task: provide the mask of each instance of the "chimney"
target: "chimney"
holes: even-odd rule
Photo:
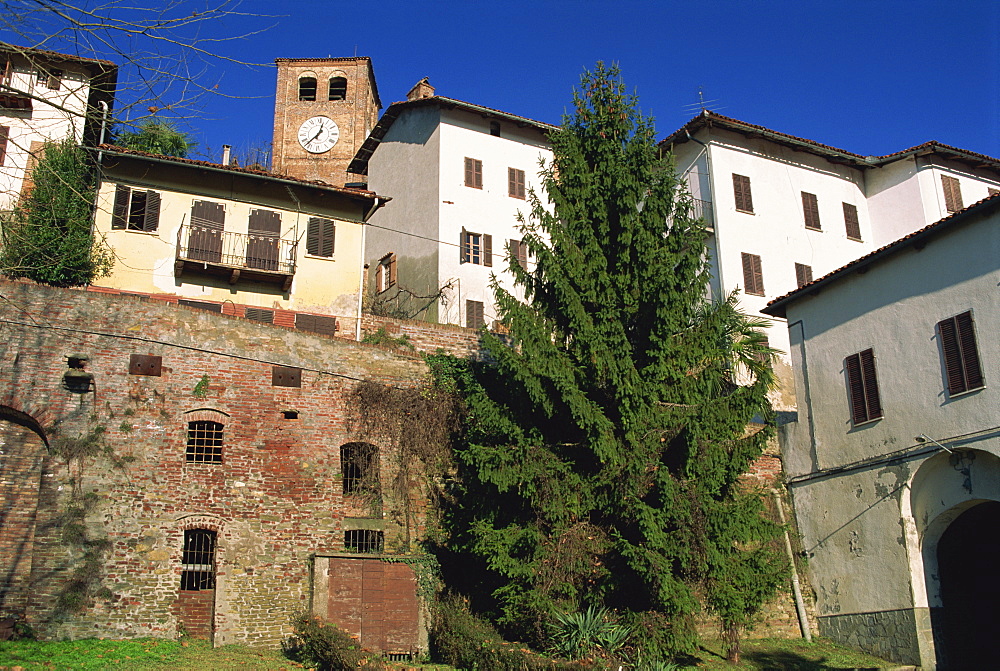
[[[406,96],[408,101],[411,101],[434,96],[435,91],[434,87],[429,84],[427,77],[424,77],[413,86]]]
[[[231,145],[223,145],[222,165],[228,166],[230,163],[231,149]]]

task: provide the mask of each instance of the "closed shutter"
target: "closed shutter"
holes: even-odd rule
[[[956,394],[983,387],[984,383],[978,352],[973,319],[970,310],[954,317],[942,321],[937,324],[941,340],[941,345],[949,394]]]
[[[951,213],[961,210],[963,206],[959,179],[942,174],[942,183],[945,199],[946,210]]]
[[[126,229],[128,216],[131,190],[127,187],[120,185],[116,185],[115,198],[112,213],[112,229]]]
[[[245,310],[244,317],[249,320],[271,324],[273,324],[274,318],[274,311],[260,308],[246,307]]]
[[[308,221],[307,228],[307,236],[306,241],[307,253],[315,256],[332,257],[335,249],[335,226],[333,221],[329,219],[315,217],[311,217]]]
[[[483,266],[492,267],[492,236],[488,234],[483,234]]]
[[[883,417],[880,401],[873,349],[869,349],[845,358],[845,367],[847,375],[853,424],[859,424]]]
[[[811,282],[813,278],[811,266],[803,264],[795,263],[795,268],[797,287],[801,288],[803,286]]]
[[[179,299],[177,304],[215,313],[222,313],[222,304],[185,299]]]
[[[479,329],[485,324],[484,313],[484,303],[480,301],[466,300],[466,327]]]
[[[517,264],[526,270],[527,268],[527,248],[522,240],[511,239],[510,242],[510,254]]]
[[[397,282],[397,259],[395,254],[392,254],[389,260],[388,266],[389,272],[388,271],[389,283],[388,281],[389,286],[394,286]]]
[[[481,189],[483,185],[482,174],[482,164],[481,160],[465,157],[465,185],[469,187]]]
[[[298,313],[295,318],[295,325],[296,329],[320,334],[331,335],[336,335],[337,325],[336,318],[327,316],[313,315]]]
[[[843,203],[843,208],[847,238],[861,242],[861,234],[857,208],[854,204]]]
[[[259,209],[252,209],[249,218],[246,263],[247,267],[273,271],[278,270],[279,241],[281,222],[280,214],[272,211]]]
[[[222,257],[223,235],[225,215],[223,204],[206,201],[194,201],[191,214],[191,233],[189,241],[189,258],[216,263],[220,262]]]
[[[744,275],[745,293],[755,295],[764,296],[761,261],[760,256],[746,253],[742,253],[742,262]]]
[[[159,193],[154,191],[147,191],[146,196],[145,213],[142,230],[149,232],[154,232],[158,230],[158,225],[161,199]]]
[[[5,126],[0,126],[0,167],[4,164],[9,135],[10,128]]]
[[[734,174],[732,175],[733,179],[735,201],[737,210],[748,213],[753,213],[753,207],[749,177],[742,175]]]
[[[805,227],[814,230],[821,230],[818,206],[818,200],[815,194],[805,192],[801,192],[805,223]]]
[[[463,229],[460,234],[460,241],[459,245],[460,251],[460,263],[469,263],[469,247],[468,232]]]
[[[522,199],[525,199],[525,174],[523,170],[512,168],[508,168],[508,184],[509,196]]]

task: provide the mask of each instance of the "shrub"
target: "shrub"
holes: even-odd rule
[[[338,626],[308,613],[301,613],[293,618],[295,638],[285,646],[288,653],[301,661],[313,666],[322,671],[352,671],[359,668],[370,669],[374,671],[386,669],[381,656],[362,648],[359,641]]]
[[[554,613],[555,621],[549,625],[553,643],[553,648],[559,655],[572,659],[576,659],[598,653],[608,656],[616,655],[624,646],[632,632],[631,628],[618,624],[612,620],[611,615],[606,609],[589,606],[586,611],[566,614]]]

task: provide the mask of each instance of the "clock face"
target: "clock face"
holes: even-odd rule
[[[303,122],[298,131],[298,139],[302,147],[310,153],[324,153],[333,147],[339,139],[339,128],[333,120],[324,116],[315,116]]]

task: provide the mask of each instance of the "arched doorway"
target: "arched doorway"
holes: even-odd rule
[[[939,636],[940,656],[948,669],[1000,669],[1000,617],[996,616],[1000,600],[1000,501],[986,501],[965,510],[943,532],[937,545],[938,574],[942,607],[934,624]]]

